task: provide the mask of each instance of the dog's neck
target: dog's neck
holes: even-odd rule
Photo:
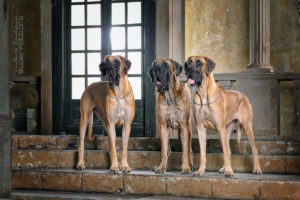
[[[204,104],[207,104],[216,100],[219,96],[219,89],[217,84],[213,76],[213,73],[210,73],[201,86],[197,86],[196,89],[196,91],[199,95],[201,102],[202,106]]]
[[[179,99],[180,99],[183,93],[183,91],[182,91],[184,88],[182,84],[180,83],[179,78],[174,78],[176,79],[173,79],[170,85],[172,86],[169,89],[169,91],[164,91],[165,100],[166,99],[168,104],[175,104],[178,100]]]
[[[110,92],[110,96],[116,97],[118,99],[122,99],[126,97],[129,92],[130,94],[131,90],[131,89],[129,85],[128,77],[126,76],[120,78],[119,86],[114,85],[110,87],[109,87],[111,91],[108,92]]]

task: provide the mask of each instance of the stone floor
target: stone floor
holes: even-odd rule
[[[160,196],[154,195],[153,196],[149,195],[142,195],[144,196],[136,195],[125,195],[115,194],[93,193],[78,193],[68,192],[50,191],[46,191],[26,190],[12,190],[11,200],[38,200],[36,199],[45,200],[72,200],[70,199],[79,200],[77,199],[86,200],[139,200],[174,200],[178,199],[183,200],[187,200],[200,199],[198,198],[189,198]]]

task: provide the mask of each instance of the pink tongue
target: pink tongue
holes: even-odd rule
[[[189,78],[188,81],[189,84],[191,85],[195,83],[195,80]]]
[[[162,83],[158,81],[157,80],[157,84],[160,85]]]

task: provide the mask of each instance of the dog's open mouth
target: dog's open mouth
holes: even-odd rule
[[[188,78],[188,84],[193,85],[195,84],[195,80],[194,80],[190,78]]]

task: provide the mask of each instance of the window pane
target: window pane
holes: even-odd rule
[[[101,0],[87,0],[87,2],[99,2]]]
[[[71,49],[74,50],[84,50],[85,48],[85,42],[84,38],[85,36],[84,29],[72,29],[71,34],[71,39],[72,37],[71,42],[72,40],[71,45]]]
[[[101,23],[101,19],[100,21],[101,16],[100,9],[101,11],[100,6],[100,4],[89,4],[91,5],[87,5],[87,24],[90,25],[100,25]]]
[[[79,26],[84,25],[84,5],[72,5],[71,8],[71,25],[74,26]]]
[[[130,69],[128,73],[131,74],[141,74],[141,52],[128,52],[128,59],[130,60],[132,64]]]
[[[85,88],[85,82],[84,78],[72,78],[72,99],[80,99]]]
[[[99,53],[88,53],[88,58],[87,56],[88,62],[87,61],[88,69],[88,74],[100,74],[99,67],[99,65],[101,61],[101,54]]]
[[[129,77],[128,79],[130,83],[133,90],[135,99],[141,99],[141,77]]]
[[[125,57],[125,52],[112,52],[112,55],[119,55]]]
[[[125,28],[123,27],[112,27],[111,30],[111,44],[112,50],[114,50],[125,49]]]
[[[141,23],[141,2],[132,2],[128,3],[128,24],[137,23]]]
[[[112,25],[119,24],[124,24],[125,22],[125,3],[112,3]]]
[[[135,27],[128,27],[128,49],[140,49],[141,47],[141,27],[139,26]]]
[[[99,28],[89,28],[87,31],[88,36],[87,41],[88,44],[87,45],[88,50],[100,50],[101,48],[101,29]]]
[[[100,77],[89,77],[88,80],[88,86],[93,83],[96,82],[102,81],[100,79]]]
[[[72,62],[72,75],[83,75],[85,72],[85,57],[84,53],[72,53],[71,64]]]
[[[72,3],[77,2],[84,2],[84,0],[72,0]]]

